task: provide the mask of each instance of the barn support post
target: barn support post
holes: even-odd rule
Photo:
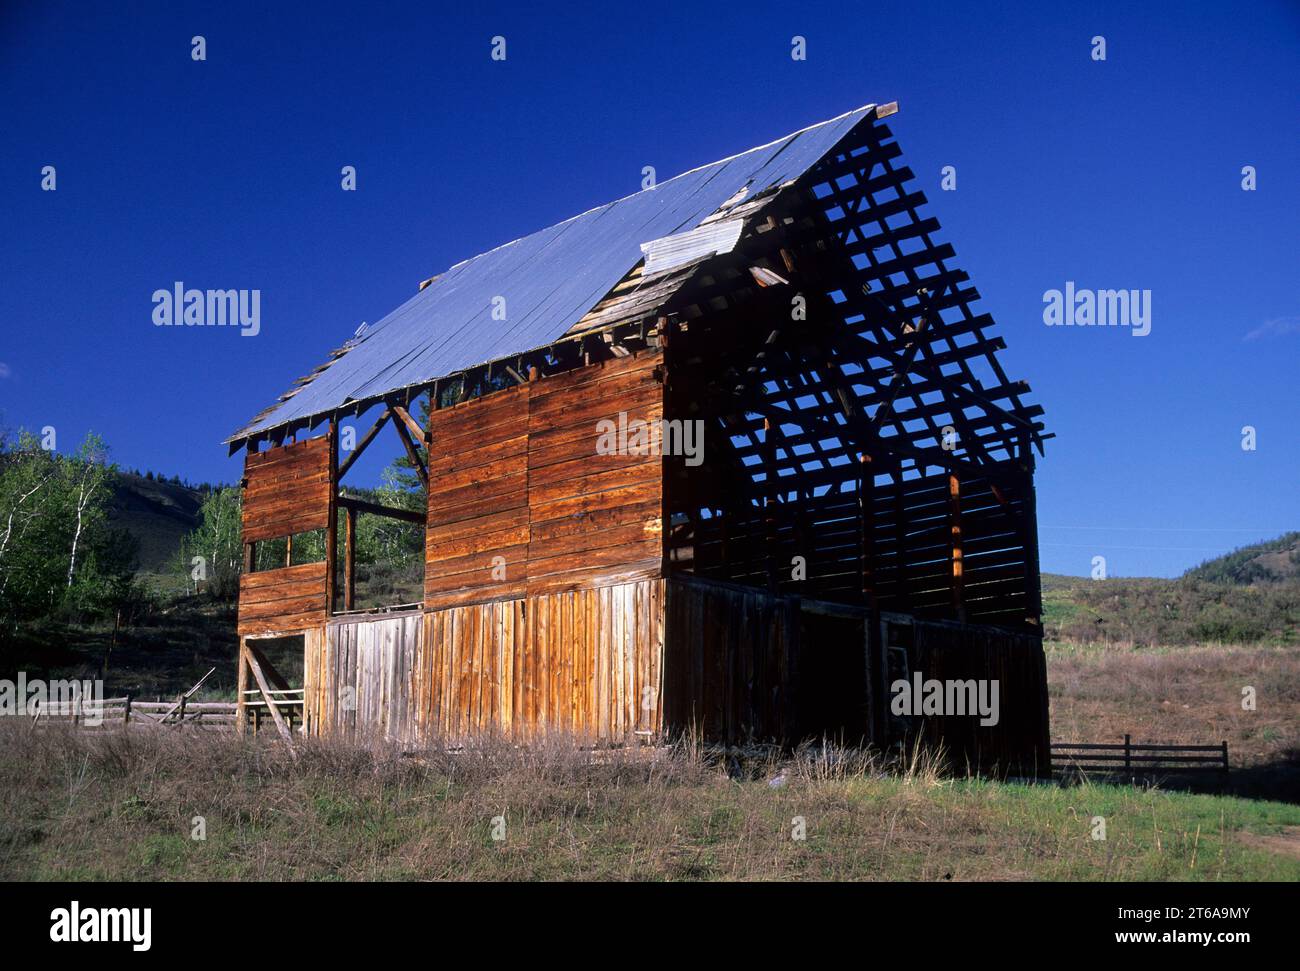
[[[432,420],[428,419],[423,430],[422,442],[425,454],[426,492],[429,484],[428,479],[432,472],[433,445]],[[429,416],[434,411],[436,398],[436,384],[428,386],[427,393],[429,397]],[[428,506],[426,501],[425,505],[426,527]]]
[[[344,611],[354,610],[355,598],[355,563],[356,521],[357,513],[354,507],[345,507],[345,522],[343,588]]]
[[[425,433],[404,408],[394,405],[393,410],[398,420],[393,422],[393,427],[400,440],[414,471],[427,490],[428,484],[427,467],[420,457],[416,441],[424,441]],[[411,438],[414,433],[416,438]]]
[[[874,747],[877,743],[877,713],[883,700],[876,692],[873,660],[874,654],[873,620],[877,612],[869,606],[863,614],[863,635],[862,639],[865,718],[864,727],[867,745]]]
[[[1022,436],[1019,443],[1020,459],[1023,471],[1023,484],[1020,489],[1022,504],[1021,521],[1023,525],[1025,556],[1026,624],[1041,631],[1041,582],[1038,543],[1038,534],[1034,480],[1034,461],[1031,444],[1027,436]]]
[[[900,471],[893,474],[894,493],[894,519],[896,550],[895,554],[896,598],[902,611],[906,612],[910,610],[910,584],[905,565],[909,562],[907,542],[907,510],[904,492],[906,481]]]
[[[661,531],[660,551],[661,555],[660,571],[665,577],[673,570],[672,553],[672,529],[673,511],[670,484],[675,466],[670,465],[671,457],[665,455],[661,477],[660,515]],[[659,349],[663,355],[661,393],[664,404],[663,419],[677,417],[672,413],[677,403],[672,396],[673,363],[671,334],[673,327],[671,319],[666,316],[659,316],[656,322],[656,337]],[[583,356],[584,364],[589,363],[589,355],[584,346]]]
[[[864,451],[858,454],[858,473],[857,477],[858,497],[860,575],[862,598],[868,607],[875,608],[877,601],[875,566],[874,508],[873,504],[875,477],[872,471],[871,456]]]
[[[871,707],[869,711],[872,744],[883,747],[888,741],[888,719],[887,710],[889,701],[885,655],[886,651],[884,643],[880,610],[874,604],[867,609],[865,619],[866,628],[867,676],[870,687]]]
[[[248,688],[248,678],[249,670],[247,660],[247,653],[246,638],[240,636],[239,641],[237,667],[237,680],[236,693],[237,699],[236,720],[237,732],[242,735],[246,730],[246,692]],[[251,544],[246,544],[246,550],[251,549]]]
[[[338,458],[338,422],[331,416],[328,425],[328,506],[325,545],[326,572],[325,577],[325,595],[326,615],[334,614],[337,561],[337,521],[339,469]]]
[[[963,545],[961,519],[960,481],[957,475],[950,472],[948,476],[948,511],[950,530],[951,562],[950,584],[951,588],[951,603],[956,620],[965,621],[963,565]]]
[[[768,418],[763,418],[763,468],[765,475],[763,503],[764,517],[764,550],[763,559],[767,588],[772,594],[777,591],[776,567],[773,552],[777,539],[776,508],[776,472],[775,449],[772,437],[774,430],[772,423]]]

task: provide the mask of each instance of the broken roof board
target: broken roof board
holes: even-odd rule
[[[252,421],[228,440],[234,442],[291,422],[301,422],[355,402],[372,399],[513,354],[551,344],[602,299],[643,257],[640,244],[693,229],[745,187],[747,198],[797,179],[826,155],[876,106],[868,105],[735,156],[694,169],[645,190],[597,208],[453,266],[408,301],[375,324],[344,353],[293,394]],[[491,319],[495,297],[505,298],[505,320]]]

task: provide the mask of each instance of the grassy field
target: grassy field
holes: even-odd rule
[[[1300,880],[1300,805],[1099,785],[1064,787],[943,779],[925,767],[887,774],[853,754],[809,751],[782,761],[750,763],[740,779],[704,754],[680,749],[653,759],[615,752],[596,757],[563,747],[523,751],[504,748],[414,757],[321,744],[301,744],[297,759],[265,739],[149,733],[79,735],[7,725],[0,741],[0,879],[316,880],[386,879],[837,880]],[[206,840],[192,839],[196,816],[205,819]],[[1095,816],[1105,818],[1105,840],[1094,839]],[[805,839],[793,838],[802,818]]]
[[[1164,744],[1216,744],[1227,740],[1232,768],[1232,792],[1300,803],[1300,742],[1296,734],[1300,721],[1300,647],[1184,647],[1145,650],[1114,645],[1047,644],[1053,739],[1057,741],[1122,742],[1126,732],[1137,742]],[[1242,708],[1243,687],[1255,689],[1255,710]]]
[[[1300,648],[1259,645],[1155,647],[1047,642],[1053,733],[1055,740],[1178,743],[1229,743],[1233,766],[1230,794],[1177,792],[1091,784],[1066,788],[945,778],[927,768],[888,771],[856,754],[805,752],[782,761],[748,761],[739,775],[706,753],[680,750],[651,759],[609,751],[598,758],[561,747],[528,752],[499,748],[455,755],[360,751],[333,744],[305,744],[296,762],[272,739],[146,733],[74,735],[50,727],[33,731],[17,719],[0,719],[0,879],[321,880],[385,879],[844,880],[1300,880]],[[230,618],[182,605],[122,641],[111,654],[110,671],[116,678],[164,691],[225,660],[221,635],[195,641],[195,628],[220,630]],[[1255,688],[1255,711],[1240,706],[1244,686]],[[195,816],[205,818],[206,840],[191,839]],[[1092,839],[1097,816],[1105,820],[1106,840]],[[504,817],[504,840],[493,839],[494,817]],[[806,839],[792,839],[797,816],[803,818]],[[163,670],[174,684],[150,680]]]
[[[1285,584],[1268,587],[1263,621],[1250,620],[1257,592],[1158,581],[1045,580],[1052,737],[1057,741],[1182,743],[1229,744],[1233,768],[1229,792],[1189,792],[1089,784],[1069,788],[945,778],[930,767],[885,767],[854,753],[813,751],[736,766],[718,755],[680,749],[651,758],[614,751],[597,756],[561,746],[524,752],[500,747],[460,754],[376,752],[301,742],[296,761],[273,739],[148,733],[75,735],[0,718],[0,879],[321,880],[389,879],[480,880],[1300,880],[1300,655],[1294,622],[1296,606]],[[34,674],[107,677],[111,693],[173,697],[215,666],[205,697],[233,696],[233,607],[179,596],[124,631],[56,623],[32,632],[15,656]],[[1187,640],[1223,608],[1223,631],[1260,627],[1244,646]],[[1146,637],[1175,637],[1177,646],[1148,647]],[[1242,709],[1242,690],[1254,688],[1255,710]],[[192,839],[196,816],[204,818],[206,839]],[[1105,840],[1093,839],[1097,816],[1105,820]]]

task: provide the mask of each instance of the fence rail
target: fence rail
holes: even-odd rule
[[[1214,773],[1226,778],[1229,772],[1228,742],[1224,741],[1217,745],[1176,745],[1133,743],[1130,735],[1125,734],[1123,743],[1052,743],[1051,750],[1054,772],[1065,774],[1147,776],[1156,774],[1171,775]]]
[[[39,705],[33,714],[33,727],[45,724],[67,724],[86,729],[120,727],[189,725],[198,727],[227,728],[236,725],[237,707],[236,702],[196,702],[183,699],[177,702],[165,701],[138,701],[128,696],[104,699],[97,703],[80,700]]]
[[[32,714],[32,728],[61,724],[88,730],[125,727],[186,725],[194,727],[233,730],[238,726],[238,702],[199,702],[183,697],[177,701],[141,701],[125,696],[105,699],[97,703],[83,699],[63,702],[47,702],[36,707]],[[305,706],[304,689],[271,689],[269,693],[276,708],[291,727],[301,728]],[[269,705],[259,689],[245,691],[244,709],[249,729],[256,734],[270,720]]]
[[[301,731],[305,709],[305,688],[271,689],[268,693],[276,708],[290,729]],[[244,692],[247,723],[247,728],[254,734],[258,734],[263,728],[263,721],[270,723],[269,705],[260,689],[249,689]]]

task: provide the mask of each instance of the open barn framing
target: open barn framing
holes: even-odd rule
[[[258,646],[263,637],[303,636],[306,732],[381,737],[415,745],[492,735],[521,742],[555,732],[614,745],[692,730],[714,740],[792,742],[821,735],[883,747],[920,735],[944,744],[955,763],[1027,774],[1050,772],[1033,475],[1044,437],[1041,410],[996,358],[1003,345],[949,244],[944,243],[886,122],[893,105],[865,107],[665,182],[450,268],[394,313],[344,345],[227,442],[246,451],[243,520],[246,555],[239,600],[239,698],[255,684],[280,730],[289,732],[272,699],[287,688]],[[426,531],[423,602],[378,612],[355,611],[353,541],[359,513],[403,517]],[[348,497],[338,484],[361,452],[391,427],[428,495],[422,514]],[[928,717],[894,711],[890,686],[917,673],[939,680],[997,681],[1001,710],[994,726],[972,715]],[[324,529],[324,560],[254,571],[256,543]],[[340,456],[339,422],[364,415],[375,417],[350,454]],[[426,423],[413,417],[421,395],[431,404]],[[696,431],[699,455],[678,447]]]

